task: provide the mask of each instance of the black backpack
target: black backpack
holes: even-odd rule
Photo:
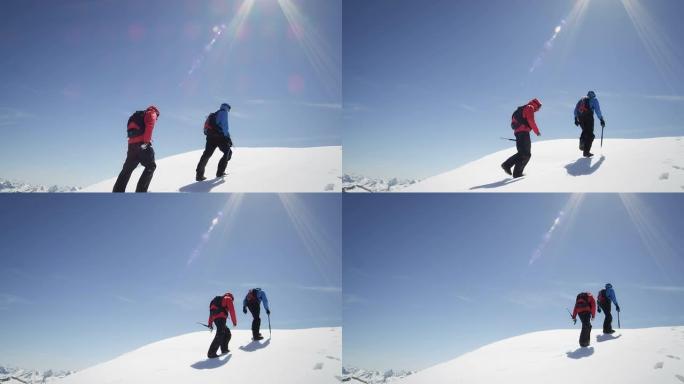
[[[216,135],[220,135],[220,129],[216,121],[216,118],[218,111],[209,114],[206,119],[204,125],[204,134],[208,136]]]
[[[247,302],[252,304],[257,303],[258,303],[258,289],[250,289],[246,297]]]
[[[585,96],[581,98],[578,102],[576,106],[576,109],[578,112],[579,117],[587,117],[593,114],[589,100],[589,98]]]
[[[144,115],[145,117],[145,111],[135,111],[129,118],[127,124],[127,137],[130,138],[141,136],[144,134],[145,128]],[[135,122],[138,128],[129,128],[131,122]]]
[[[216,296],[211,300],[210,305],[210,314],[213,316],[217,315],[220,313],[225,312],[227,313],[225,308],[222,307],[222,304],[223,296]]]
[[[529,124],[527,120],[523,115],[523,111],[526,106],[526,105],[517,108],[512,115],[511,127],[514,131],[522,125],[529,126]]]
[[[590,306],[590,304],[589,297],[587,292],[581,292],[583,293],[579,293],[576,298],[576,307],[577,305],[584,306]]]
[[[606,295],[606,289],[601,289],[598,294],[597,299],[598,302],[603,305],[608,301],[608,299]]]

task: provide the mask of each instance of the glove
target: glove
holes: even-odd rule
[[[143,150],[149,149],[148,148],[152,145],[149,143],[145,143],[141,144],[140,148]]]
[[[616,308],[617,312],[620,312],[620,308],[619,305],[616,305]]]
[[[266,311],[267,315],[270,315],[271,313],[271,312],[268,308]]]
[[[243,307],[243,313],[246,314],[247,312],[247,311],[246,307]]]
[[[576,320],[577,322],[576,318],[571,319],[573,320],[573,324],[576,324]]]
[[[601,127],[604,128],[605,126],[605,120],[603,119],[601,119],[600,122]]]
[[[211,323],[208,327],[210,330],[211,331],[213,331],[213,326]]]
[[[600,307],[597,307],[598,314],[599,313],[601,313],[601,311]]]
[[[575,126],[579,126],[579,121],[576,117],[574,120],[574,124]]]

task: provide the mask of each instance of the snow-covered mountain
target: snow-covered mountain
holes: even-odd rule
[[[419,181],[415,179],[401,179],[396,178],[386,179],[376,179],[354,174],[346,174],[342,176],[342,190],[345,192],[377,192],[400,191],[409,186]]]
[[[450,171],[428,178],[402,189],[401,192],[599,192],[684,192],[684,137],[663,137],[644,139],[606,139],[602,149],[596,139],[592,152],[596,155],[592,158],[583,158],[578,148],[578,139],[532,141],[532,158],[525,170],[523,178],[513,179],[504,173],[499,165],[516,152],[514,147],[494,153]]]
[[[48,370],[44,371],[34,370],[29,370],[13,367],[0,366],[0,383],[18,384],[22,383],[27,384],[50,383],[54,383],[65,377],[66,377],[76,372],[73,371],[66,371]]]
[[[542,384],[610,383],[635,384],[684,383],[684,326],[618,330],[614,335],[604,335],[596,330],[600,325],[592,332],[591,346],[582,349],[578,345],[579,329],[542,331],[518,336],[490,344],[452,360],[420,371],[397,382],[401,384],[437,384],[444,383],[473,384],[509,383]]]
[[[399,371],[392,370],[388,370],[384,372],[376,371],[370,371],[353,367],[344,367],[342,371],[341,381],[346,382],[357,382],[369,384],[374,384],[393,383],[400,379],[416,373],[416,371],[407,371],[403,370]]]
[[[0,178],[0,193],[5,192],[5,193],[26,192],[75,192],[80,189],[77,187],[73,187],[53,185],[52,186],[34,185],[17,181],[13,181],[5,179]]]
[[[342,163],[342,150],[340,146],[292,148],[256,148],[234,147],[233,154],[226,171],[227,176],[219,179],[213,177],[222,152],[217,149],[207,165],[205,175],[208,179],[201,182],[195,182],[195,169],[204,149],[180,154],[161,159],[156,161],[157,167],[149,188],[149,192],[341,192],[340,178]],[[82,192],[111,192],[117,175],[109,179],[83,189]],[[133,174],[127,186],[127,191],[134,191],[143,168],[139,166]]]
[[[215,359],[206,359],[206,353],[214,335],[206,331],[191,333],[167,339],[147,345],[109,361],[78,372],[64,379],[60,384],[118,383],[122,384],[145,383],[185,384],[190,383],[235,383],[314,384],[337,383],[341,372],[342,335],[340,327],[291,330],[273,330],[272,338],[268,338],[268,330],[261,329],[266,339],[259,341],[251,341],[251,330],[232,330],[232,338],[229,344],[230,353]]]

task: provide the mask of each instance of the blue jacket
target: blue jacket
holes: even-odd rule
[[[588,99],[590,108],[597,116],[600,120],[603,120],[603,118],[600,107],[599,102],[596,97],[592,98],[586,97],[586,96],[582,98],[584,99]],[[578,109],[579,103],[578,104],[574,110],[574,117],[577,118],[579,117],[579,113]]]
[[[617,306],[618,306],[618,303],[616,298],[615,293],[613,288],[606,288],[606,297],[611,301]]]
[[[221,108],[216,115],[216,122],[221,131],[226,138],[230,137],[229,131],[228,114],[228,110],[227,108],[222,106]]]
[[[264,307],[267,311],[271,311],[270,310],[267,297],[265,293],[262,289],[258,289],[257,292],[257,298],[260,303],[263,303]],[[243,301],[243,307],[247,307],[247,298],[246,295]]]

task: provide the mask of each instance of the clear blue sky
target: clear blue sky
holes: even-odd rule
[[[317,194],[276,195],[270,194],[181,196],[176,194],[151,196],[49,195],[4,195],[0,202],[2,241],[0,245],[0,347],[1,363],[30,368],[80,369],[110,359],[148,343],[189,332],[207,330],[194,323],[207,321],[209,300],[230,290],[241,302],[249,287],[260,286],[267,292],[272,311],[272,326],[277,329],[341,326],[341,197]],[[238,304],[238,329],[250,329],[251,317],[243,314]],[[206,350],[197,350],[198,360],[206,355]],[[209,231],[213,219],[218,217],[216,225]],[[208,240],[202,241],[203,235],[209,232]]]
[[[132,112],[154,103],[162,112],[154,136],[157,159],[204,146],[203,123],[207,114],[218,109],[221,102],[229,102],[233,107],[230,120],[233,141],[238,146],[292,146],[341,145],[341,1],[306,0],[152,0],[134,1],[100,0],[95,1],[73,0],[66,1],[8,0],[0,3],[0,149],[1,177],[35,183],[85,186],[117,174],[124,160],[126,148],[125,125]]]
[[[593,194],[574,196],[563,194],[507,194],[489,195],[439,194],[366,196],[348,194],[343,197],[343,292],[344,364],[371,369],[421,369],[450,359],[483,345],[516,335],[541,330],[573,327],[566,309],[573,307],[576,294],[587,289],[595,294],[608,281],[614,285],[621,308],[622,327],[631,328],[684,324],[684,241],[682,237],[684,201],[678,194],[643,194],[639,195]],[[594,330],[599,330],[604,315],[599,315]],[[560,216],[559,222],[554,228],[553,223]]]
[[[343,5],[344,155],[344,171],[374,177],[424,178],[446,171],[490,153],[509,147],[511,143],[498,138],[511,136],[510,117],[516,107],[535,97],[542,101],[543,107],[536,117],[544,139],[571,138],[580,136],[573,123],[573,109],[577,100],[591,89],[596,91],[607,122],[606,138],[635,138],[684,135],[684,26],[680,20],[684,10],[684,2],[665,0],[501,0],[477,1],[437,0],[418,2],[407,0],[345,0]],[[556,26],[562,27],[552,40]]]

